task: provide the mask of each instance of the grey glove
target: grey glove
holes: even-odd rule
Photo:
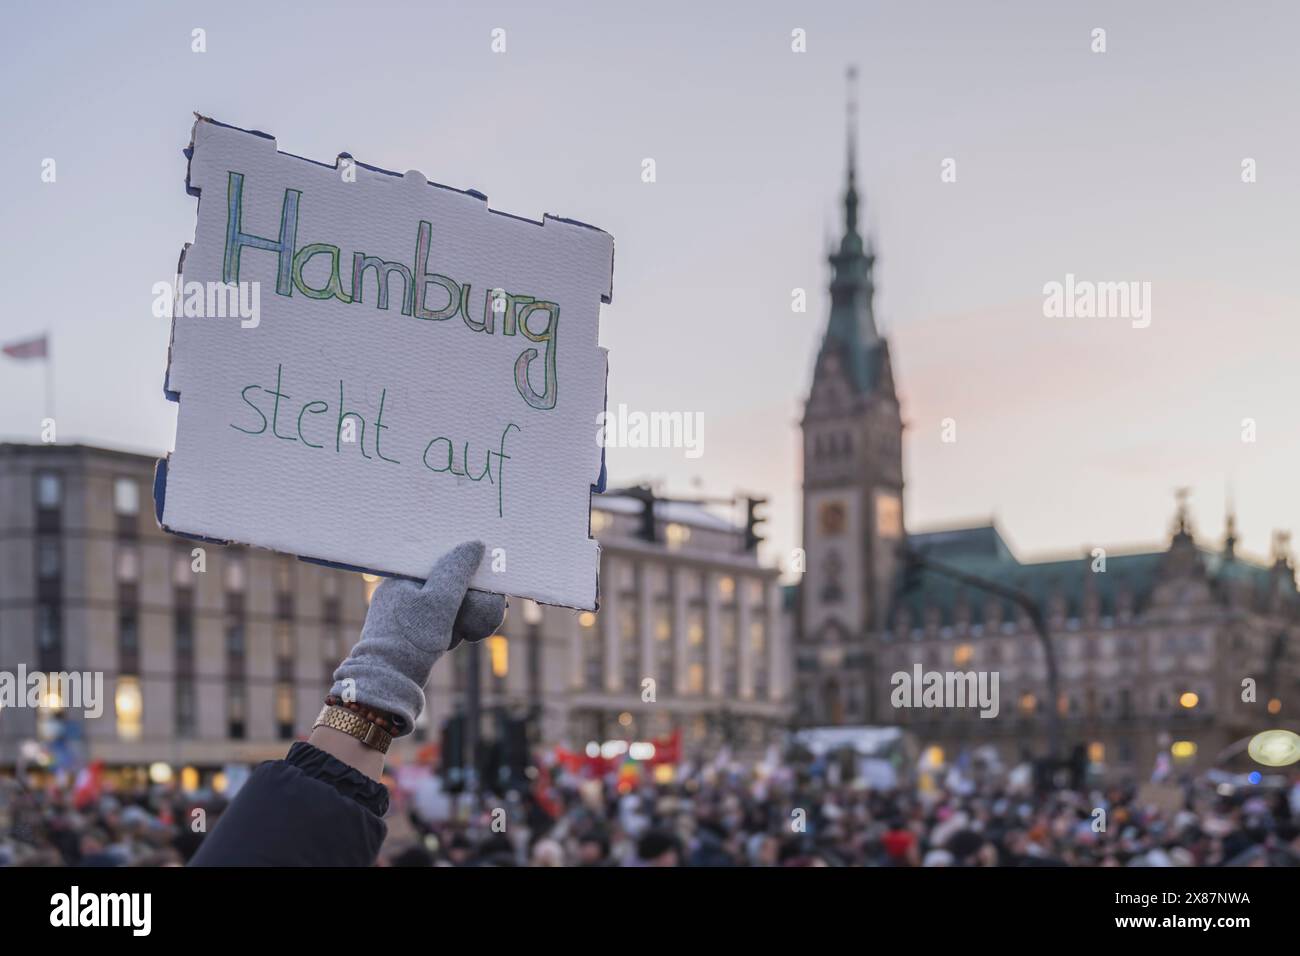
[[[396,737],[410,732],[425,703],[423,689],[438,658],[461,641],[479,641],[493,634],[504,619],[506,603],[504,596],[466,589],[483,556],[484,546],[480,541],[458,545],[438,560],[423,586],[406,579],[385,579],[374,591],[360,639],[335,672],[331,694],[391,713],[396,721]]]

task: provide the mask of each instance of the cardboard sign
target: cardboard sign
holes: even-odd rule
[[[539,222],[492,211],[483,195],[431,184],[419,172],[393,173],[340,157],[332,166],[279,152],[274,139],[200,118],[194,127],[189,154],[188,190],[199,198],[195,241],[184,251],[176,289],[166,392],[180,403],[175,447],[155,481],[159,524],[175,533],[260,546],[343,566],[423,579],[439,554],[465,540],[482,540],[488,550],[471,586],[583,609],[596,607],[598,546],[590,536],[590,495],[603,470],[596,421],[605,408],[606,351],[598,346],[599,304],[611,299],[613,237],[583,223],[546,216]]]
[[[1137,794],[1136,805],[1140,807],[1153,807],[1166,817],[1170,817],[1183,809],[1185,804],[1185,796],[1183,790],[1179,785],[1166,783],[1153,783],[1149,782],[1140,786]]]

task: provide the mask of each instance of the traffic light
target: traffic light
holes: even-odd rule
[[[466,723],[463,714],[454,714],[444,722],[441,736],[440,773],[445,789],[451,793],[457,793],[465,789],[465,737]]]
[[[641,502],[640,522],[636,536],[645,541],[653,543],[658,540],[655,510],[655,496],[653,490],[645,485],[626,489],[622,493]]]
[[[527,770],[531,763],[531,758],[528,740],[528,718],[519,716],[508,716],[505,721],[502,743],[503,747],[502,762],[508,773],[508,779],[512,785],[521,786],[527,783]]]
[[[758,509],[767,503],[767,498],[760,498],[748,497],[746,501],[747,512],[745,534],[745,550],[750,553],[756,550],[763,537],[757,533],[758,526],[767,520],[765,514],[759,514]]]

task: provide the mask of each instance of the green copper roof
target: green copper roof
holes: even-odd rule
[[[1065,617],[1082,617],[1090,589],[1097,596],[1100,616],[1115,616],[1120,595],[1127,591],[1134,611],[1140,611],[1149,597],[1168,550],[1106,555],[1106,573],[1092,573],[1089,555],[1044,562],[1022,563],[1015,557],[993,525],[947,531],[909,535],[909,544],[932,559],[955,568],[1027,592],[1045,604],[1057,596],[1065,601]],[[931,572],[921,573],[917,587],[896,597],[895,609],[908,608],[914,626],[918,626],[926,609],[938,610],[943,625],[954,624],[956,608],[966,602],[975,621],[979,619],[986,601],[999,600],[975,588]],[[1286,588],[1285,577],[1277,577],[1272,568],[1219,552],[1197,547],[1196,554],[1211,582],[1248,582],[1256,598],[1263,601],[1272,587]],[[1008,601],[1003,601],[1003,620],[1014,620],[1019,611]],[[1293,585],[1286,594],[1296,596]]]

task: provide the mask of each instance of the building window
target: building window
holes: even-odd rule
[[[687,675],[687,693],[694,695],[702,695],[704,691],[705,677],[705,672],[703,664],[697,662],[693,662],[688,666]]]
[[[876,528],[878,536],[884,540],[899,540],[903,534],[902,508],[900,499],[896,495],[884,494],[878,494],[875,501],[876,507]]]
[[[227,551],[224,566],[224,584],[226,592],[235,593],[242,593],[246,586],[246,574],[245,557],[243,553],[236,551]]]
[[[276,597],[276,616],[283,620],[291,619],[294,615],[293,562],[289,559],[282,557],[276,559]]]
[[[37,648],[38,666],[43,671],[57,671],[62,669],[62,646],[61,615],[59,606],[54,603],[43,602],[37,606]]]
[[[174,609],[175,666],[178,673],[191,673],[193,669],[194,649],[194,615],[191,609],[182,607]]]
[[[128,674],[138,674],[140,670],[139,663],[139,636],[138,617],[135,610],[124,610],[119,613],[119,671]]]
[[[43,536],[38,538],[37,549],[37,568],[38,578],[43,581],[57,580],[61,575],[61,542],[59,538],[51,536]]]
[[[293,563],[291,559],[281,556],[276,558],[275,569],[275,576],[276,590],[282,593],[293,591]]]
[[[194,736],[196,724],[195,690],[193,680],[178,680],[175,686],[175,706],[176,732],[179,737],[189,738]]]
[[[293,666],[295,655],[294,629],[290,623],[281,621],[275,624],[275,655],[277,676],[279,680],[289,682],[293,681]]]
[[[143,704],[139,678],[131,676],[119,676],[117,683],[115,702],[118,735],[120,739],[132,741],[140,739],[142,732],[142,716]]]
[[[595,615],[585,611],[579,619],[582,628],[581,641],[583,649],[584,672],[584,684],[587,688],[595,690],[603,689],[604,679],[604,639],[595,625]]]
[[[604,640],[596,627],[596,615],[591,612],[581,612],[578,617],[580,629],[580,641],[582,649],[583,674],[582,681],[585,687],[596,690],[603,689]]]
[[[139,581],[140,567],[140,558],[139,549],[136,544],[128,542],[117,542],[115,565],[117,581],[123,584],[134,584]]]
[[[183,547],[176,550],[173,557],[172,581],[175,588],[184,590],[191,589],[194,584],[194,569],[192,551],[187,547]]]
[[[623,685],[626,690],[633,691],[638,690],[642,676],[639,620],[640,602],[635,596],[627,595],[619,606],[619,638],[623,669]]]
[[[767,695],[769,686],[768,671],[766,629],[764,621],[760,618],[751,621],[750,626],[751,658],[753,669],[753,687],[756,696],[763,697]]]
[[[225,642],[228,664],[232,670],[242,670],[246,647],[245,642],[245,631],[243,621],[237,618],[227,618],[225,630]]]
[[[114,513],[121,517],[138,517],[140,500],[139,493],[139,485],[135,479],[121,477],[114,480]]]
[[[655,613],[655,657],[657,673],[657,691],[659,695],[670,694],[673,688],[675,669],[675,643],[672,626],[672,609],[670,601],[666,599],[661,599],[656,602]]]
[[[688,612],[688,643],[690,647],[695,648],[702,647],[704,643],[704,611],[698,607],[693,607]]]
[[[292,739],[294,732],[294,703],[292,686],[282,682],[275,688],[275,705],[277,729],[279,739],[284,740]]]
[[[689,526],[676,523],[669,523],[665,530],[665,540],[669,550],[678,550],[684,547],[690,541],[691,531]]]
[[[706,670],[706,658],[707,650],[705,643],[704,609],[697,602],[687,610],[687,691],[692,694],[703,694],[705,685],[704,678]]]
[[[738,696],[740,667],[739,662],[738,620],[736,607],[732,605],[721,610],[719,615],[720,635],[720,650],[722,658],[720,662],[723,679],[724,692],[731,698]]]
[[[228,738],[236,740],[246,739],[246,689],[243,681],[230,681],[227,685],[227,706]]]
[[[334,624],[326,628],[322,648],[324,672],[327,685],[333,685],[333,673],[342,659],[342,638],[339,626]]]
[[[37,475],[36,490],[38,508],[49,511],[57,510],[61,507],[63,490],[61,477],[58,473],[50,472],[43,472]]]

